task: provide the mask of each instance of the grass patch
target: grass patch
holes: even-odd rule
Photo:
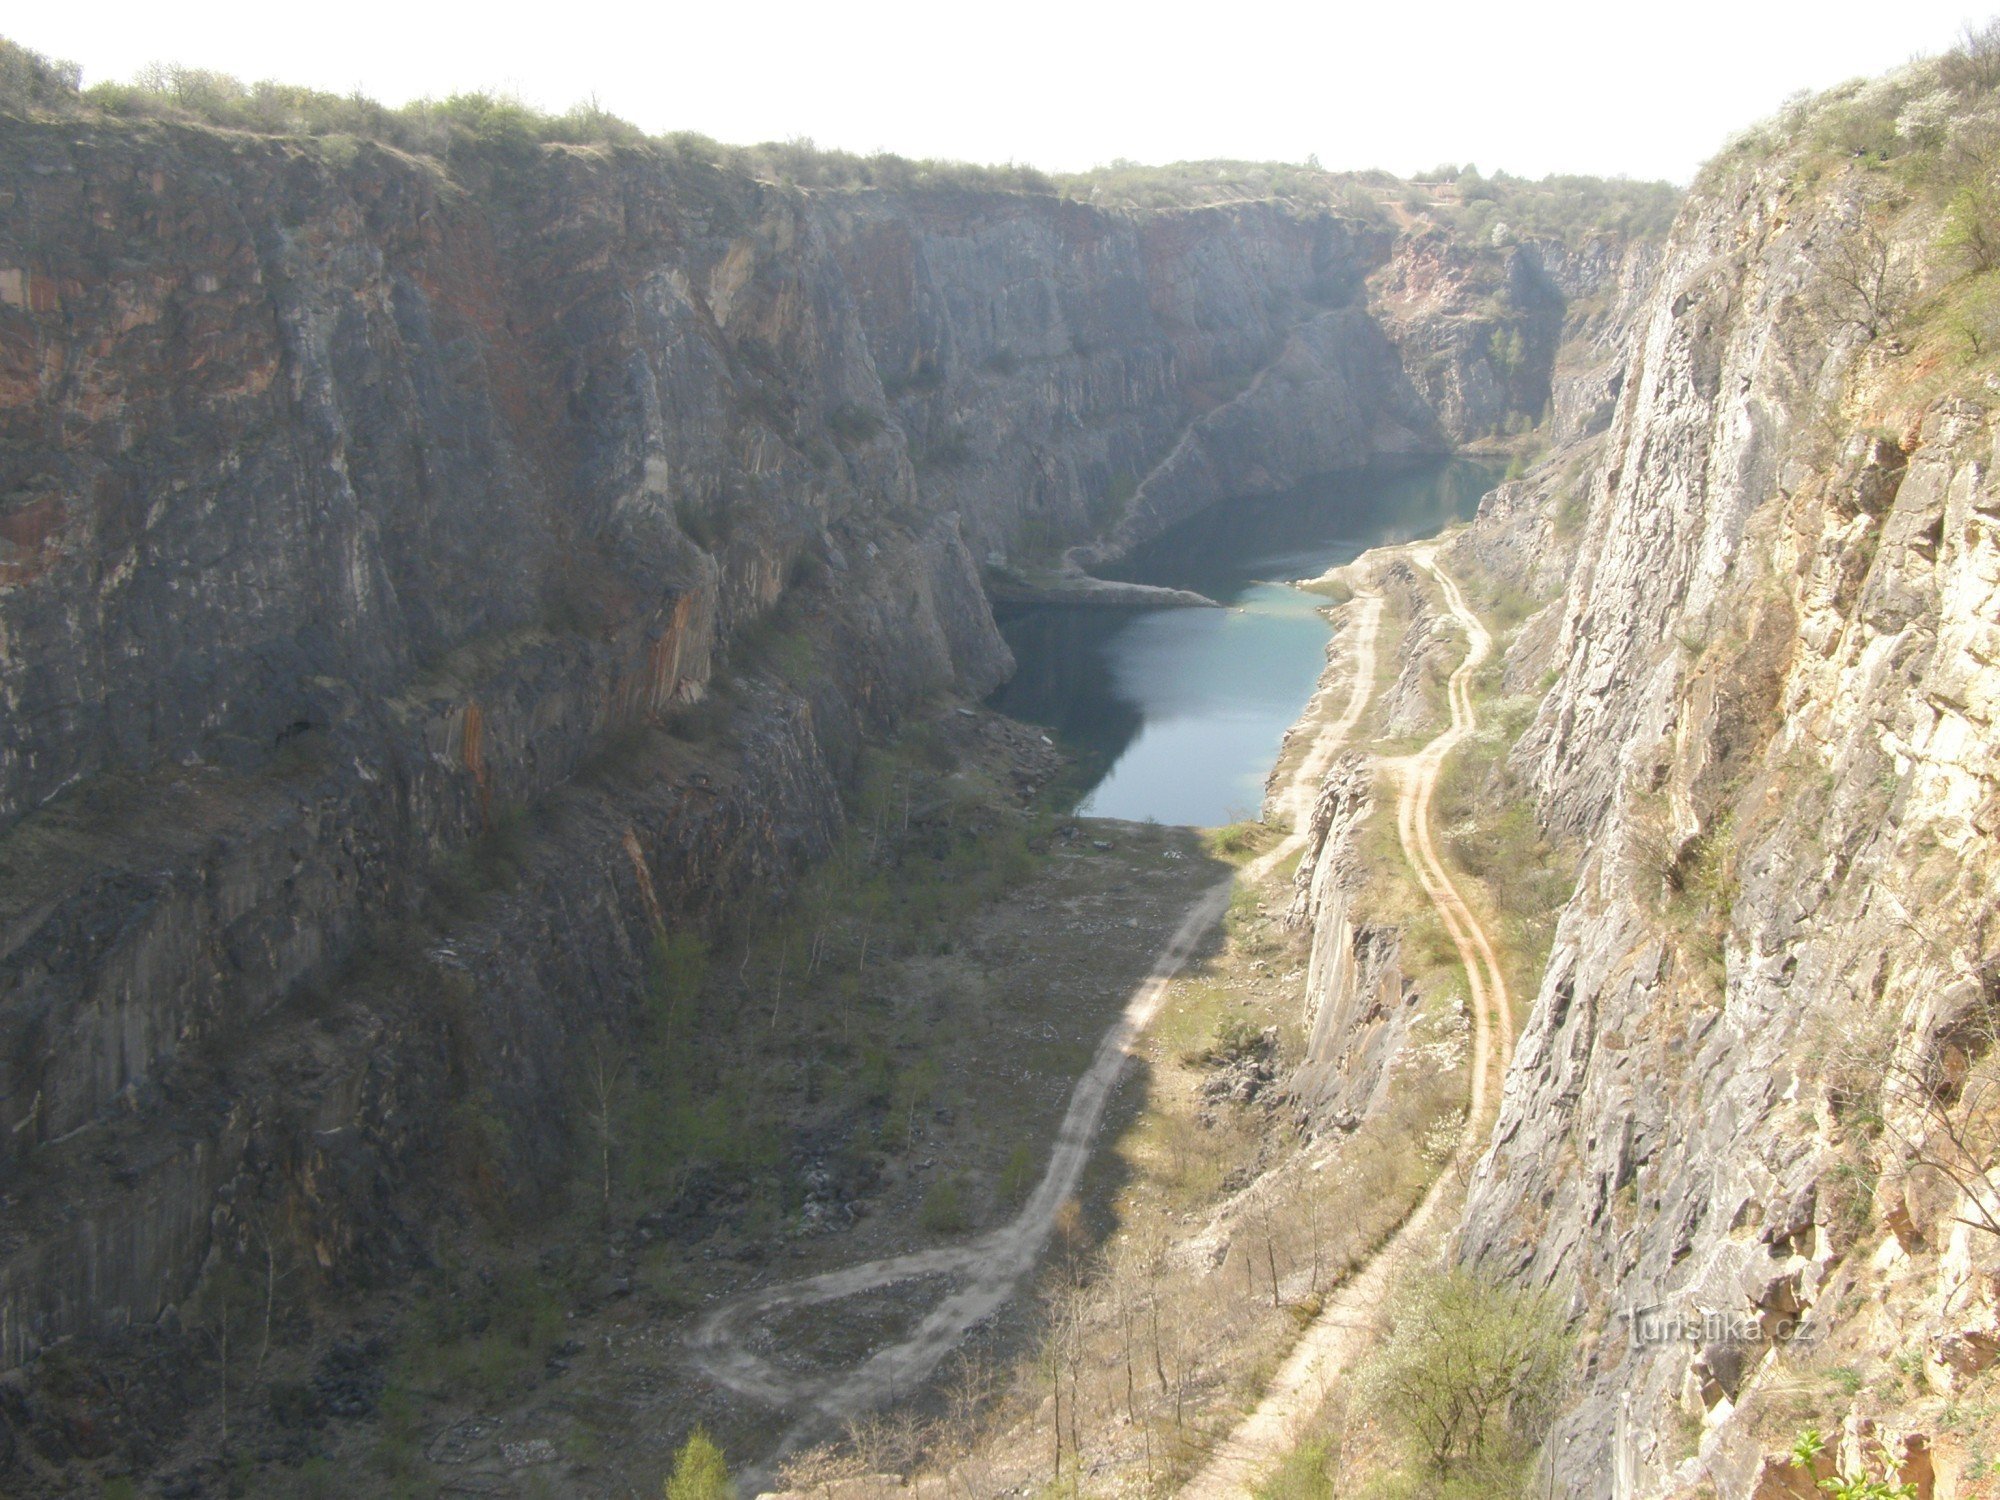
[[[928,1233],[942,1235],[955,1235],[970,1229],[973,1223],[968,1182],[962,1175],[954,1174],[934,1183],[924,1197],[918,1216],[919,1225]]]
[[[1259,820],[1245,820],[1202,831],[1202,841],[1205,849],[1213,857],[1239,867],[1280,841],[1283,836],[1278,830]]]
[[[565,1337],[567,1308],[575,1289],[537,1267],[513,1265],[475,1275],[462,1265],[437,1273],[418,1290],[396,1376],[413,1394],[471,1396],[490,1403],[520,1391],[525,1377],[542,1366]]]
[[[1489,699],[1478,706],[1482,719],[1492,726],[1459,747],[1441,772],[1433,811],[1451,864],[1478,884],[1489,925],[1501,943],[1511,989],[1523,1001],[1535,994],[1553,939],[1556,921],[1574,883],[1571,861],[1545,837],[1535,817],[1528,791],[1516,779],[1508,758],[1512,744],[1533,714],[1533,698]]]
[[[1328,576],[1299,582],[1296,586],[1303,591],[1325,598],[1333,605],[1341,605],[1352,601],[1357,596],[1351,585],[1337,577]]]

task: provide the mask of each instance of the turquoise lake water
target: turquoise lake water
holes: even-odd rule
[[[1019,662],[1016,675],[989,700],[1000,711],[1043,726],[1077,759],[1085,791],[1077,810],[1090,815],[1208,826],[1255,815],[1282,736],[1307,703],[1322,669],[1328,635],[1323,598],[1289,586],[1289,580],[1313,577],[1376,546],[1425,537],[1471,515],[1499,475],[1490,463],[1453,459],[1327,476],[1284,496],[1219,505],[1136,550],[1105,576],[1197,590],[1229,608],[1128,611],[1035,606],[1002,613],[1001,626]]]

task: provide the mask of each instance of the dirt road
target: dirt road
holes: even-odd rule
[[[1286,838],[1244,866],[1240,876],[1214,885],[1191,906],[1074,1087],[1047,1166],[1036,1188],[1012,1222],[967,1243],[878,1260],[758,1290],[717,1306],[690,1335],[693,1360],[716,1383],[786,1414],[787,1431],[771,1463],[808,1443],[836,1436],[844,1420],[886,1402],[921,1383],[969,1331],[1010,1299],[1041,1254],[1088,1161],[1104,1111],[1137,1041],[1157,1013],[1172,981],[1226,909],[1236,878],[1257,881],[1302,846],[1320,780],[1334,755],[1361,718],[1374,684],[1382,598],[1362,596],[1350,637],[1353,664],[1347,698],[1339,715],[1323,725],[1290,780],[1273,798],[1273,812],[1291,825]],[[851,1298],[919,1277],[952,1277],[952,1289],[908,1334],[878,1348],[855,1369],[825,1373],[790,1371],[753,1351],[748,1335],[751,1325],[778,1312]],[[749,1490],[770,1477],[758,1471],[745,1477]]]
[[[1414,755],[1383,763],[1398,780],[1398,833],[1403,850],[1452,938],[1465,969],[1472,998],[1474,1033],[1470,1103],[1458,1150],[1462,1162],[1476,1153],[1488,1129],[1489,1097],[1512,1051],[1514,1030],[1504,976],[1485,930],[1462,898],[1436,851],[1431,828],[1431,804],[1445,757],[1477,727],[1471,694],[1471,677],[1492,652],[1492,640],[1454,582],[1437,564],[1435,546],[1413,547],[1407,556],[1437,581],[1448,609],[1468,634],[1468,652],[1449,680],[1450,725]],[[1370,1262],[1331,1298],[1272,1380],[1257,1408],[1221,1443],[1195,1478],[1180,1492],[1185,1500],[1217,1500],[1248,1495],[1298,1441],[1331,1387],[1367,1347],[1376,1314],[1404,1268],[1432,1250],[1449,1227],[1446,1209],[1453,1176],[1443,1173],[1408,1218]]]

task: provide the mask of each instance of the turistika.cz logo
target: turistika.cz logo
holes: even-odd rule
[[[1648,1307],[1628,1310],[1619,1315],[1627,1321],[1629,1344],[1634,1348],[1681,1344],[1703,1347],[1720,1344],[1749,1345],[1771,1342],[1784,1344],[1815,1341],[1820,1334],[1817,1325],[1804,1314],[1768,1316],[1750,1312],[1681,1308],[1658,1304]]]

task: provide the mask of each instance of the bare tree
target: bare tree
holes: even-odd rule
[[[861,1455],[853,1449],[842,1450],[830,1444],[812,1447],[790,1456],[779,1466],[779,1476],[785,1489],[809,1494],[815,1492],[830,1496],[837,1484],[859,1477],[866,1470]]]
[[[592,1035],[586,1061],[586,1082],[590,1092],[592,1124],[598,1136],[600,1150],[602,1226],[608,1229],[612,1215],[612,1157],[616,1122],[615,1111],[619,1082],[623,1072],[624,1058],[606,1028],[599,1026]]]
[[[1107,1258],[1105,1276],[1118,1324],[1125,1404],[1128,1420],[1136,1426],[1139,1422],[1137,1395],[1137,1356],[1136,1337],[1141,1311],[1136,1280],[1137,1268],[1127,1259]]]
[[[1320,1175],[1308,1169],[1302,1174],[1301,1195],[1309,1240],[1310,1256],[1308,1299],[1317,1299],[1320,1293],[1325,1254],[1325,1228]]]
[[[1939,59],[1940,79],[1949,87],[1963,94],[1974,95],[2000,87],[2000,20],[1990,20],[1977,28],[1969,21],[1962,26],[1957,44]]]
[[[1044,1293],[1046,1325],[1044,1359],[1051,1378],[1053,1401],[1051,1413],[1053,1480],[1061,1482],[1065,1431],[1067,1435],[1072,1475],[1080,1479],[1082,1471],[1083,1428],[1082,1419],[1082,1376],[1086,1354],[1086,1291],[1079,1281],[1060,1276]]]
[[[948,1485],[956,1477],[968,1495],[981,1496],[991,1493],[986,1464],[982,1460],[979,1440],[981,1423],[994,1394],[997,1379],[989,1362],[977,1353],[961,1351],[945,1384],[946,1410],[938,1440]]]
[[[205,1274],[189,1309],[191,1324],[206,1333],[215,1348],[218,1364],[219,1424],[219,1455],[227,1462],[230,1449],[231,1390],[236,1374],[231,1363],[245,1322],[258,1301],[257,1290],[233,1259],[220,1256]]]
[[[1869,342],[1894,326],[1907,304],[1912,290],[1910,278],[1898,265],[1890,240],[1870,219],[1865,209],[1856,212],[1852,223],[1836,225],[1818,262],[1819,278],[1815,307],[1823,320],[1841,328],[1854,328]]]
[[[770,1029],[775,1032],[783,996],[786,963],[789,951],[789,938],[781,939],[773,989]]]
[[[847,1447],[860,1473],[881,1473],[890,1467],[892,1460],[889,1455],[891,1437],[878,1414],[867,1413],[847,1419],[844,1432]]]
[[[261,1377],[270,1351],[274,1318],[276,1286],[280,1278],[274,1240],[267,1223],[258,1229],[258,1237],[264,1253],[265,1269],[261,1340],[256,1366],[257,1373]]]
[[[1920,1045],[1899,1049],[1883,1080],[1881,1122],[1902,1147],[1909,1170],[1943,1179],[1956,1190],[1962,1208],[1955,1221],[2000,1238],[2000,997],[1981,990],[1943,1020]]]
[[[1271,1304],[1274,1311],[1282,1310],[1281,1283],[1278,1259],[1279,1218],[1273,1213],[1272,1192],[1267,1190],[1260,1197],[1257,1211],[1269,1281]]]

